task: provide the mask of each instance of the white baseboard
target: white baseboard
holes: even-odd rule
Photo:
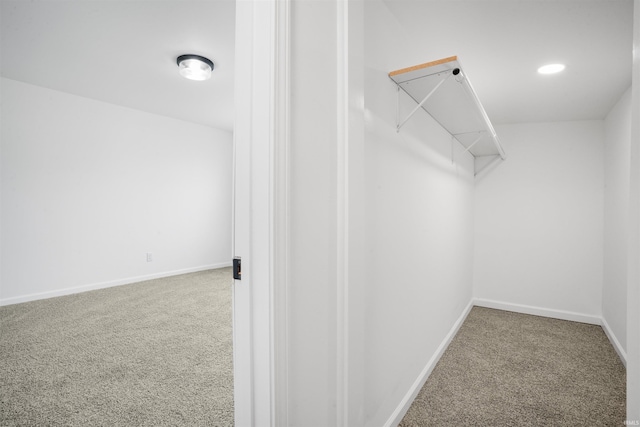
[[[231,261],[214,264],[177,270],[127,278],[110,281],[91,284],[31,294],[3,299],[0,299],[0,306],[10,305],[49,298],[79,293],[94,290],[118,286],[159,278],[167,277],[218,268],[228,267],[232,265]]]
[[[605,333],[618,355],[626,369],[627,363],[627,358],[626,353],[622,347],[616,336],[611,329],[608,324],[605,318],[603,316],[601,325]]]
[[[619,356],[626,368],[626,353],[615,335],[604,318],[600,316],[589,315],[573,312],[516,304],[497,301],[479,298],[474,298],[474,305],[484,307],[535,315],[546,317],[597,325],[601,326],[613,347]]]
[[[558,319],[597,325],[601,326],[626,368],[626,355],[615,335],[604,318],[597,316],[573,312],[504,302],[479,298],[472,299],[425,367],[391,416],[383,426],[388,427],[394,427],[398,425],[410,407],[417,395],[424,385],[435,366],[463,323],[473,306],[477,306]]]
[[[524,305],[486,299],[480,298],[473,298],[473,304],[477,306],[515,312],[519,313],[535,315],[539,316],[584,323],[598,325],[602,325],[602,318],[599,316],[590,315],[574,312]]]
[[[435,367],[437,363],[463,323],[473,306],[473,300],[471,300],[442,342],[434,354],[428,362],[402,400],[399,405],[384,425],[386,427],[394,427],[398,425],[403,418]]]

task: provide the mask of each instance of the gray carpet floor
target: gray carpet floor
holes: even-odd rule
[[[420,426],[623,426],[626,416],[626,373],[624,367],[600,326],[565,321],[484,308],[474,307],[438,363],[401,423],[401,427]]]
[[[233,426],[232,330],[231,325],[231,271],[227,268],[177,276],[0,308],[0,426]],[[399,426],[621,426],[625,419],[625,369],[601,328],[597,326],[483,308],[474,307]]]
[[[15,305],[0,307],[0,426],[233,426],[233,411],[231,271],[227,268],[177,276]]]

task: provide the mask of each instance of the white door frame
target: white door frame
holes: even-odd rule
[[[287,209],[288,179],[287,162],[289,142],[288,84],[289,26],[289,0],[236,0],[234,174],[233,255],[242,259],[242,280],[235,280],[233,285],[234,387],[235,425],[239,427],[252,426],[287,425],[287,375],[286,295],[287,283]]]
[[[634,0],[634,37],[633,44],[634,48],[632,78],[632,111],[630,161],[629,228],[627,274],[628,299],[627,308],[627,420],[632,421],[640,421],[640,262],[640,200],[640,123],[638,119],[640,112],[640,0]]]
[[[234,400],[236,426],[286,426],[300,418],[299,408],[289,408],[289,380],[288,291],[290,287],[290,162],[290,49],[292,33],[290,22],[292,0],[236,0],[236,30],[234,166],[234,222],[233,255],[242,259],[242,280],[234,282]],[[335,376],[335,425],[363,425],[363,371],[364,344],[361,338],[364,327],[364,309],[360,303],[364,294],[364,240],[361,228],[349,229],[349,223],[360,224],[364,211],[364,170],[363,37],[364,11],[362,3],[332,0],[325,6],[335,8],[336,35],[333,53],[336,57],[336,145],[336,220],[338,225],[335,230],[338,247],[336,258],[336,293],[335,370],[329,374]]]

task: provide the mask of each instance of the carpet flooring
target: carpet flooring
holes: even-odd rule
[[[0,307],[0,426],[233,426],[233,411],[231,271],[227,268],[194,273],[26,303]]]
[[[624,366],[600,326],[585,324],[478,307],[474,307],[438,363],[400,424],[401,427],[436,426],[623,426],[626,416],[626,374]]]
[[[233,396],[230,268],[183,275],[0,308],[0,426],[233,426]],[[401,422],[400,427],[432,426],[622,426],[625,419],[625,369],[601,328],[597,326],[483,308],[474,307]]]

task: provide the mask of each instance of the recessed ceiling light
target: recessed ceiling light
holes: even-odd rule
[[[214,66],[213,62],[207,58],[198,55],[188,54],[186,55],[182,55],[177,58],[177,63],[179,67],[180,75],[188,79],[200,81],[209,79]]]
[[[565,65],[563,64],[549,64],[547,65],[542,66],[536,71],[541,74],[552,74],[560,72],[565,69]]]

